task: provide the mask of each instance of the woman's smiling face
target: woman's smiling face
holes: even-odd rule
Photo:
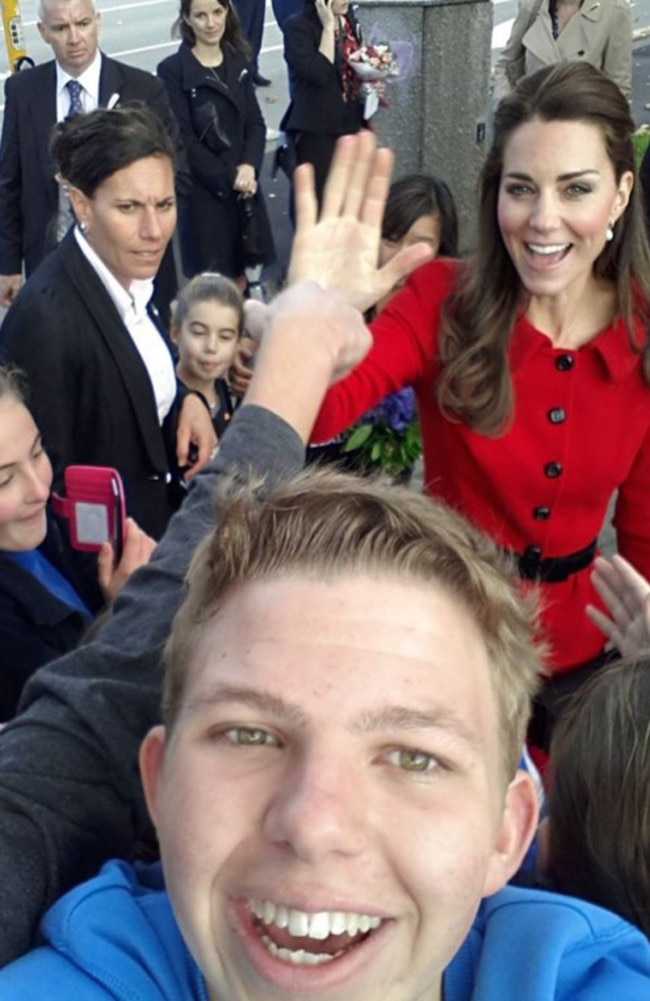
[[[626,208],[633,185],[633,174],[628,171],[617,181],[601,129],[596,125],[574,121],[545,121],[533,120],[518,127],[505,144],[497,213],[501,235],[524,287],[534,296],[553,296],[582,293],[593,277],[593,266],[605,246],[608,225],[616,222]]]

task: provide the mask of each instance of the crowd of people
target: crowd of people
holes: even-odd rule
[[[283,122],[295,151],[295,232],[285,289],[268,303],[249,298],[248,282],[276,252],[260,183],[265,127],[255,88],[262,86],[255,9],[223,0],[182,0],[173,31],[181,46],[149,77],[104,56],[98,48],[99,16],[90,0],[40,0],[40,29],[56,60],[9,79],[0,159],[0,292],[8,310],[0,328],[0,992],[2,1000],[191,1001],[378,1001],[645,1001],[650,995],[650,363],[650,258],[641,172],[635,160],[621,19],[622,0],[589,8],[561,0],[522,6],[501,65],[511,62],[481,174],[475,249],[462,257],[452,188],[426,172],[392,179],[393,157],[365,127],[359,83],[346,61],[363,42],[355,14],[343,0],[310,0],[283,23],[292,101]],[[360,474],[341,442],[362,413],[406,386],[415,393],[423,446],[423,491]],[[114,535],[82,553],[54,503],[73,464],[119,471],[128,515],[120,547]],[[583,23],[597,24],[608,58],[573,59]],[[617,554],[604,559],[597,540],[613,494]],[[41,200],[32,204],[25,164],[40,142]],[[31,130],[27,106],[46,91],[50,118]],[[534,34],[548,28],[554,49],[542,59]],[[183,276],[179,282],[171,243],[177,231]]]

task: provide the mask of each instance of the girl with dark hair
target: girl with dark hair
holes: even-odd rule
[[[178,226],[183,269],[188,278],[199,272],[215,271],[237,280],[245,286],[245,267],[270,263],[275,255],[273,239],[258,179],[263,160],[266,129],[256,96],[250,70],[250,50],[242,34],[235,7],[227,0],[181,0],[180,12],[171,32],[183,40],[177,52],[160,63],[156,71],[166,86],[172,108],[177,118],[188,159],[193,183],[188,194],[180,199]],[[249,255],[241,237],[248,209],[254,212],[256,236],[254,257]]]
[[[128,510],[149,535],[159,539],[183,495],[182,470],[193,472],[208,458],[216,439],[203,403],[177,383],[168,339],[150,302],[154,278],[175,226],[174,148],[160,119],[143,105],[124,105],[108,110],[103,108],[67,119],[56,127],[52,148],[57,173],[71,201],[76,225],[28,279],[6,316],[0,331],[1,359],[19,366],[26,374],[30,387],[34,415],[53,463],[55,489],[61,490],[64,467],[72,463],[116,467],[123,478]]]
[[[544,606],[542,623],[551,647],[549,666],[554,675],[542,696],[537,742],[545,744],[560,699],[602,662],[603,637],[585,613],[585,605],[598,601],[590,576],[600,531],[612,492],[619,490],[614,520],[620,550],[648,577],[650,570],[650,260],[635,172],[631,111],[619,88],[603,73],[586,64],[568,63],[541,70],[524,80],[497,108],[493,143],[481,175],[477,252],[464,263],[440,258],[419,269],[373,323],[373,348],[354,372],[330,390],[313,433],[315,441],[329,439],[385,395],[409,383],[416,390],[423,440],[426,489],[461,510],[512,554],[522,579],[540,582]],[[386,175],[386,154],[372,155],[373,137],[344,140],[333,174],[328,217],[313,225],[309,185],[298,175],[299,226],[291,278],[313,277],[323,285],[346,289],[363,308],[380,296],[399,268],[419,257],[415,248],[404,250],[380,272],[374,266],[380,226],[372,207]]]

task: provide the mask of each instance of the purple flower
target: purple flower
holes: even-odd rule
[[[378,419],[384,419],[391,429],[398,433],[404,432],[416,414],[415,394],[411,387],[407,387],[384,398],[375,409],[378,413]]]

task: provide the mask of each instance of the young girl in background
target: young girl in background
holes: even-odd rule
[[[215,430],[219,438],[225,432],[234,412],[234,404],[226,377],[235,356],[243,328],[243,299],[234,282],[219,274],[205,273],[196,276],[182,289],[177,299],[172,305],[171,337],[178,351],[177,376],[187,387],[200,393],[210,410]]]

